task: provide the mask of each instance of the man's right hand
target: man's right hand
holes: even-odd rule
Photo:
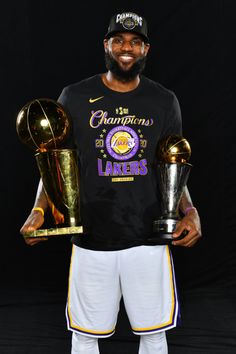
[[[20,230],[21,234],[24,236],[24,233],[29,231],[33,231],[41,227],[41,226],[44,222],[44,217],[41,212],[36,210],[32,210],[30,214],[24,224]],[[31,246],[32,246],[42,241],[46,241],[47,239],[47,237],[37,237],[39,238],[31,237],[24,237],[26,243],[27,244]]]

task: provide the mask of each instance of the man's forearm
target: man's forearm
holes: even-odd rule
[[[43,183],[42,184],[42,179],[40,179],[39,183],[35,200],[34,204],[34,208],[36,207],[41,208],[45,211],[46,211],[49,205],[47,196],[44,190]]]
[[[182,196],[180,201],[179,208],[183,214],[185,214],[187,209],[193,207],[193,203],[189,192],[187,186],[185,186]]]

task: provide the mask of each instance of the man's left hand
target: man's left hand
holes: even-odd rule
[[[198,240],[202,237],[200,219],[197,211],[194,207],[194,209],[188,212],[188,214],[183,217],[183,219],[178,222],[175,232],[173,234],[173,238],[175,239],[181,236],[182,233],[186,232],[186,236],[185,236],[179,240],[174,240],[172,241],[172,245],[178,246],[191,247],[195,245]]]

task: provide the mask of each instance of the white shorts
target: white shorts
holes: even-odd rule
[[[67,309],[67,321],[68,329],[88,336],[107,337],[114,333],[118,314],[121,296],[123,297],[125,307],[133,332],[140,335],[153,333],[166,330],[176,326],[178,314],[178,301],[176,291],[174,271],[171,254],[168,246],[140,246],[118,251],[95,251],[73,246],[69,279]]]

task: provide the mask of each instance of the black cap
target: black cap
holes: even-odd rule
[[[145,19],[135,13],[131,12],[125,12],[121,13],[117,13],[111,17],[107,33],[106,32],[105,38],[108,39],[118,32],[133,32],[138,34],[142,37],[143,37],[145,42],[149,42],[147,31],[147,23]]]

